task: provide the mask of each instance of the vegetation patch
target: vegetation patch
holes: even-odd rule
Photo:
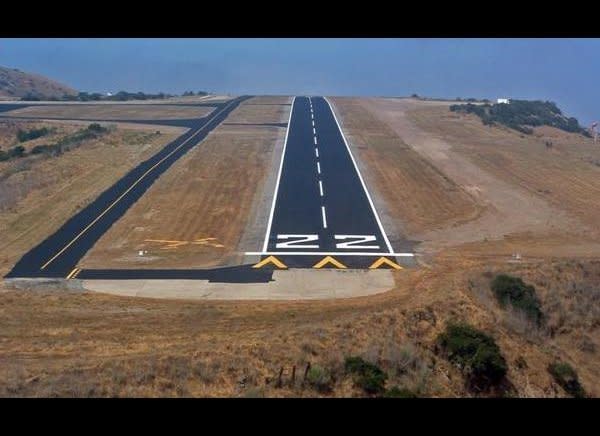
[[[311,366],[306,376],[307,382],[312,386],[318,391],[322,393],[326,393],[332,391],[332,385],[333,381],[330,373],[327,369],[317,365],[313,365],[315,366]]]
[[[19,129],[17,132],[16,137],[19,142],[24,142],[42,137],[54,132],[56,130],[47,127],[43,127],[38,129],[25,130]]]
[[[543,318],[543,314],[541,310],[541,303],[537,297],[535,287],[531,285],[527,285],[521,278],[511,276],[504,274],[500,274],[495,277],[491,284],[491,288],[499,302],[504,308],[508,303],[515,308],[523,311],[531,320],[535,321],[537,325],[541,324]]]
[[[438,343],[450,361],[456,364],[468,377],[469,385],[473,388],[484,390],[498,384],[505,378],[507,371],[507,366],[506,362],[493,338],[465,323],[451,323],[446,328],[445,332],[441,333],[438,338]]]
[[[345,359],[345,372],[353,375],[355,384],[368,394],[382,394],[385,390],[385,383],[387,379],[387,374],[380,368],[376,365],[368,362],[357,356],[352,356]]]
[[[584,398],[586,394],[579,381],[578,376],[574,368],[571,367],[568,363],[562,362],[554,362],[548,366],[548,371],[559,385],[570,395],[576,398]]]
[[[470,103],[450,106],[450,111],[474,114],[478,116],[482,121],[484,125],[489,125],[500,124],[526,134],[534,133],[531,127],[546,125],[554,127],[564,131],[581,134],[590,137],[589,131],[581,126],[576,118],[564,116],[561,111],[554,102],[546,101],[511,100],[508,104],[503,103],[497,104],[485,104],[475,105]]]
[[[91,123],[87,128],[79,130],[62,138],[57,142],[53,144],[42,144],[34,146],[28,154],[24,147],[20,145],[12,148],[7,151],[0,150],[0,161],[6,161],[15,158],[21,158],[30,155],[40,155],[57,156],[78,146],[84,141],[97,138],[108,132],[109,128],[103,127],[97,123]]]

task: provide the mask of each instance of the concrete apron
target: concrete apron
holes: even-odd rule
[[[345,298],[374,295],[392,289],[395,285],[392,272],[387,270],[313,270],[292,269],[273,272],[273,281],[266,283],[210,283],[206,280],[80,280],[83,290],[92,291],[116,295],[156,298],[204,300],[309,300]]]

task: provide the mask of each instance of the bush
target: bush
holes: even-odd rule
[[[516,308],[525,312],[528,317],[540,325],[542,321],[543,315],[540,302],[536,295],[535,287],[525,284],[521,278],[511,276],[504,274],[500,274],[495,277],[491,284],[491,288],[499,302],[504,307],[509,304]]]
[[[54,130],[44,127],[43,128],[28,130],[30,131],[18,130],[16,135],[19,142],[23,142],[39,138],[48,134]]]
[[[497,384],[504,379],[507,371],[507,366],[506,362],[493,338],[465,323],[449,324],[446,329],[438,338],[438,342],[450,361],[459,365],[468,374],[470,385],[485,389]]]
[[[8,150],[9,159],[10,158],[20,158],[24,156],[25,154],[25,149],[24,147],[19,145]]]
[[[479,116],[484,124],[489,125],[496,123],[501,124],[526,134],[533,133],[532,127],[547,125],[569,132],[582,134],[589,137],[589,132],[578,123],[577,119],[572,117],[568,118],[563,115],[561,111],[554,102],[544,101],[511,100],[510,104],[490,104],[487,102],[481,105],[466,104],[456,105],[450,105],[450,111],[457,112],[471,113]]]
[[[585,397],[585,392],[578,379],[578,376],[575,370],[567,363],[556,362],[548,365],[548,372],[552,375],[554,379],[567,393],[576,398],[581,398]]]
[[[387,398],[417,398],[417,397],[416,393],[406,388],[402,388],[395,386],[385,392],[383,396]]]
[[[307,374],[307,380],[309,384],[315,388],[318,392],[325,393],[331,391],[332,386],[332,379],[329,371],[324,368],[317,365],[313,365],[309,370]]]
[[[103,133],[107,131],[108,129],[104,127],[103,127],[98,123],[93,123],[89,125],[88,124],[87,130],[91,132],[99,133]]]
[[[0,150],[0,162],[2,161],[6,161],[10,159],[10,157],[6,151]]]
[[[379,394],[385,391],[385,383],[388,376],[378,366],[370,363],[357,356],[353,356],[345,358],[345,371],[350,374],[353,374],[355,384],[369,394]]]

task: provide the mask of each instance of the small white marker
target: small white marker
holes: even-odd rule
[[[323,191],[322,181],[320,179],[319,181],[319,187],[320,195],[322,198],[324,194]]]
[[[319,155],[318,148],[315,148],[316,157],[319,158]]]
[[[327,224],[325,208],[324,206],[321,206],[322,212],[323,228],[327,229]]]
[[[313,118],[312,123],[313,129],[315,126],[314,119]]]
[[[314,136],[314,143],[316,146],[317,142],[317,138],[318,137]]]
[[[314,127],[313,128],[313,134],[316,135],[316,131]]]
[[[318,174],[321,174],[321,171],[320,164],[321,163],[317,162],[317,170]]]

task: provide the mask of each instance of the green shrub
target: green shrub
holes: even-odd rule
[[[388,376],[378,366],[368,362],[357,356],[352,356],[345,359],[345,371],[348,373],[353,375],[355,384],[369,394],[379,394],[385,391],[385,383]]]
[[[8,151],[9,158],[20,158],[24,156],[25,154],[25,149],[24,147],[19,145],[12,148],[8,150]]]
[[[542,321],[543,315],[540,302],[536,295],[535,287],[525,284],[521,278],[511,276],[504,274],[500,274],[495,277],[491,284],[491,288],[499,302],[504,307],[509,304],[516,308],[525,312],[527,316],[539,325]]]
[[[0,150],[0,161],[6,161],[10,159],[10,157],[6,151]]]
[[[498,123],[527,134],[533,133],[532,127],[547,125],[569,132],[582,134],[589,137],[589,132],[578,123],[577,119],[565,117],[554,102],[544,101],[511,100],[510,104],[491,104],[487,103],[480,105],[467,104],[455,105],[450,106],[450,111],[457,112],[471,113],[480,117],[483,123],[487,125]]]
[[[568,363],[560,362],[556,362],[548,365],[548,371],[553,377],[556,382],[570,395],[577,398],[582,398],[586,395],[584,390],[580,383],[576,371]]]
[[[103,127],[98,123],[93,123],[89,125],[88,124],[87,130],[92,132],[99,133],[103,133],[107,131],[108,129],[104,127]]]
[[[309,370],[307,374],[307,379],[308,383],[312,386],[318,391],[324,393],[331,391],[332,385],[332,379],[330,374],[328,370],[324,368],[317,365],[313,365]]]
[[[438,342],[450,361],[459,365],[468,375],[470,384],[484,389],[497,384],[504,379],[507,371],[507,366],[506,362],[493,338],[465,323],[454,324],[450,323],[438,338]]]
[[[416,393],[406,388],[401,388],[397,386],[394,386],[385,392],[383,396],[387,398],[417,398],[417,397]]]
[[[19,142],[23,142],[39,138],[39,137],[46,136],[54,130],[46,127],[43,127],[38,129],[32,129],[27,131],[19,129],[16,135]]]

